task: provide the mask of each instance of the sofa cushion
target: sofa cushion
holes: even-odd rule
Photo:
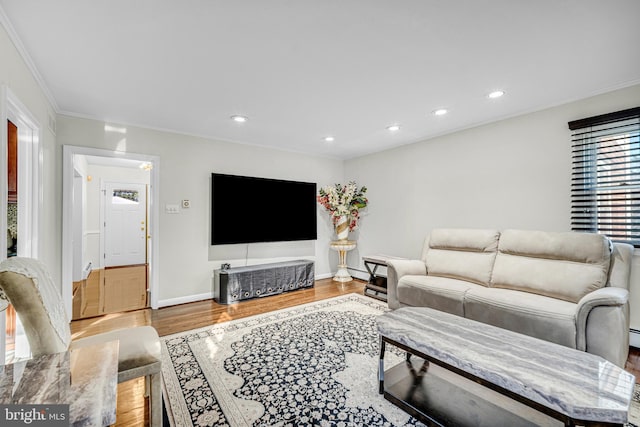
[[[486,286],[489,284],[498,245],[499,232],[495,230],[457,229],[435,229],[431,233],[425,246],[423,257],[427,267],[427,274],[431,276],[437,276],[465,280]]]
[[[398,298],[402,305],[425,307],[436,309],[461,316],[464,316],[463,302],[465,293],[472,288],[482,288],[484,287],[467,281],[455,279],[434,276],[414,275],[410,275],[402,277],[398,284],[397,290]]]
[[[506,230],[501,234],[490,286],[534,293],[577,303],[583,296],[606,285],[610,261],[610,246],[607,238],[597,234],[569,232],[550,232],[515,230]]]
[[[464,305],[465,317],[482,322],[573,348],[576,348],[576,325],[575,320],[576,304],[550,297],[514,290],[478,287],[470,289],[466,292]]]

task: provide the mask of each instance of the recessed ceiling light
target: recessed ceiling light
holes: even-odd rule
[[[400,125],[399,124],[395,124],[387,127],[386,129],[393,132],[398,131],[400,129]]]
[[[238,115],[235,115],[231,116],[231,118],[232,120],[239,123],[243,123],[247,121],[249,119],[245,116]]]
[[[326,136],[324,139],[325,142],[333,142],[335,141],[335,137],[331,136]]]
[[[497,91],[492,92],[487,95],[488,98],[494,99],[502,97],[505,93],[505,92],[501,90],[497,90]]]
[[[432,113],[437,116],[441,116],[447,114],[448,112],[448,110],[443,108],[432,111],[434,112]]]

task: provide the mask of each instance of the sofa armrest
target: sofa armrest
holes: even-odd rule
[[[604,287],[586,295],[577,303],[576,320],[576,349],[599,355],[619,366],[624,366],[628,355],[629,337],[629,293],[627,289],[612,287]]]
[[[632,245],[624,243],[614,243],[611,255],[611,263],[608,282],[607,286],[628,289],[630,284],[631,265],[635,248]]]
[[[389,308],[394,309],[399,308],[400,306],[397,295],[397,288],[398,282],[404,275],[426,275],[427,273],[426,264],[420,260],[406,260],[387,260],[387,300]]]

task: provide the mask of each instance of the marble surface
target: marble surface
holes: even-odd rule
[[[115,423],[116,415],[116,402],[118,367],[118,341],[111,342],[79,348],[66,352],[40,356],[0,367],[0,404],[69,404],[70,423],[74,426],[107,426]]]
[[[352,250],[356,247],[357,243],[356,241],[342,240],[338,240],[336,241],[331,241],[330,244],[331,249],[338,251],[348,251]]]
[[[346,260],[347,252],[352,250],[356,248],[357,243],[356,241],[342,240],[332,241],[330,244],[331,249],[338,251],[339,256],[336,274],[334,275],[333,280],[343,283],[348,282],[353,280],[348,271],[347,261]]]
[[[577,420],[622,423],[626,422],[635,379],[633,375],[598,356],[499,328],[428,308],[408,307],[383,314],[377,318],[379,334],[448,364]]]

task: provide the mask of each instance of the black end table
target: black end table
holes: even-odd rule
[[[379,267],[387,268],[387,260],[396,259],[402,259],[402,258],[385,255],[373,255],[369,256],[363,256],[362,258],[366,269],[369,274],[369,279],[367,285],[365,286],[364,293],[366,295],[383,301],[387,301],[387,277],[378,273],[377,271]]]

